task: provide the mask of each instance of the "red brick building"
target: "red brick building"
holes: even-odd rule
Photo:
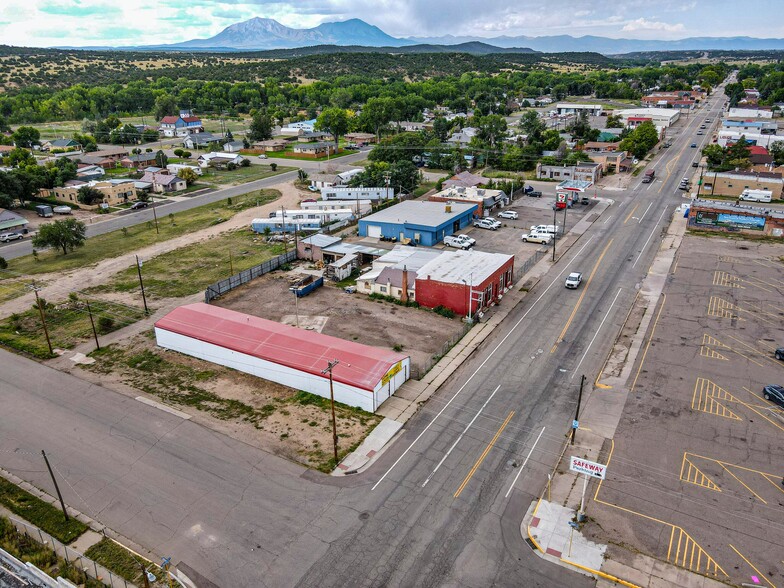
[[[452,252],[446,252],[427,263],[417,271],[416,286],[416,300],[420,305],[430,308],[442,306],[450,309],[460,316],[472,316],[478,311],[499,301],[503,295],[512,285],[514,270],[514,256],[495,253],[489,253],[470,250],[461,250]]]

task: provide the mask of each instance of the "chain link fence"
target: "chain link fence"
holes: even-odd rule
[[[83,572],[89,577],[99,581],[112,588],[138,588],[133,584],[117,575],[75,550],[69,547],[45,532],[39,529],[11,516],[6,516],[16,529],[18,533],[26,536],[41,544],[50,548],[60,557]]]
[[[254,279],[279,268],[284,265],[297,259],[297,253],[295,249],[292,250],[269,260],[233,275],[225,279],[208,286],[205,292],[205,302],[209,304],[214,299],[227,293],[236,288],[249,282]]]
[[[411,378],[419,380],[427,374],[431,368],[447,354],[453,346],[457,344],[474,325],[471,323],[464,323],[460,332],[454,335],[444,343],[440,351],[434,354],[424,363],[420,365],[411,365]]]
[[[549,248],[540,248],[535,251],[534,255],[530,257],[520,266],[515,269],[513,279],[513,283],[517,283],[522,277],[525,274],[537,263],[552,250]]]

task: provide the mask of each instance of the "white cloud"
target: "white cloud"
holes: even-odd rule
[[[682,23],[672,24],[654,20],[649,20],[643,17],[628,22],[623,26],[622,31],[632,32],[637,31],[653,31],[676,32],[682,32],[686,29]]]

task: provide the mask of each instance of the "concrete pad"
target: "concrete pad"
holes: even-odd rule
[[[329,317],[323,316],[306,316],[300,315],[298,319],[296,315],[283,315],[280,322],[287,325],[297,327],[306,330],[315,331],[321,333],[327,322]]]
[[[87,365],[95,364],[96,359],[88,357],[82,353],[75,353],[70,359],[74,364]]]
[[[69,545],[70,548],[82,554],[84,554],[87,549],[98,542],[103,539],[103,535],[89,529]]]

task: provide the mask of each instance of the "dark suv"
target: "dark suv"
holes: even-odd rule
[[[763,392],[763,397],[767,400],[771,401],[777,404],[782,407],[784,407],[784,387],[777,385],[769,385],[764,387]]]
[[[781,347],[776,349],[774,354],[776,359],[780,360],[784,360],[784,347]]]

